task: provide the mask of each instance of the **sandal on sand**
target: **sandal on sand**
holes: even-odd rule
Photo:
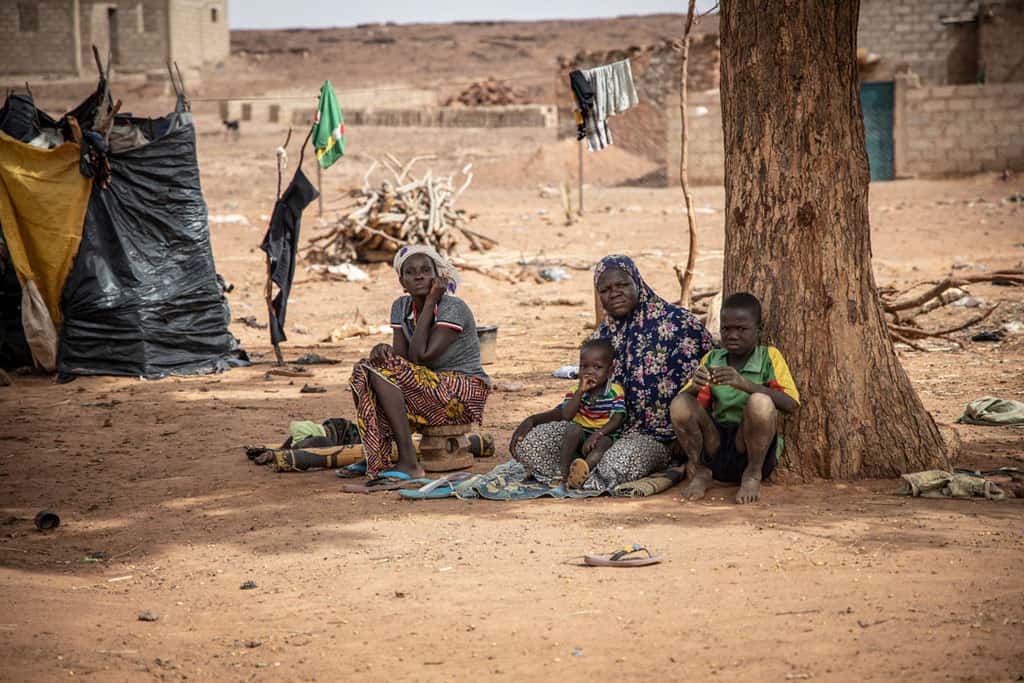
[[[591,472],[589,466],[585,460],[581,458],[577,458],[570,464],[569,474],[566,483],[566,488],[576,489],[580,488]]]
[[[418,484],[428,484],[434,480],[426,478],[413,478],[409,475],[398,471],[388,471],[380,473],[376,478],[358,484],[354,483],[342,485],[342,491],[349,493],[361,493],[368,494],[378,492],[397,490]]]
[[[365,459],[361,460],[336,470],[335,473],[339,478],[356,478],[365,475],[367,467]]]
[[[613,567],[633,567],[653,565],[662,562],[662,556],[653,556],[646,547],[635,544],[626,547],[609,555],[590,555],[584,556],[584,563],[590,566]],[[648,553],[646,557],[627,557],[630,555],[642,552]]]

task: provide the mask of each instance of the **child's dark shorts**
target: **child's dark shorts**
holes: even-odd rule
[[[731,482],[740,483],[748,462],[748,456],[744,453],[738,453],[736,445],[736,439],[740,424],[720,423],[714,420],[720,439],[720,445],[717,453],[712,456],[705,449],[701,455],[701,464],[710,468],[714,479],[720,482]],[[777,434],[769,446],[762,470],[762,479],[767,479],[776,467],[778,462],[776,451],[778,438]]]

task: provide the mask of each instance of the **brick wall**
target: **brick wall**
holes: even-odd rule
[[[977,15],[977,0],[862,0],[858,28],[858,47],[866,49],[882,58],[877,64],[862,74],[865,81],[888,81],[893,79],[893,75],[908,68],[920,76],[922,83],[939,85],[975,82],[977,75],[978,36],[977,24],[973,22]],[[962,19],[966,23],[942,24],[942,19]]]
[[[986,83],[1024,82],[1024,2],[1019,1],[1010,3],[990,2],[982,3],[979,13],[979,70]]]
[[[77,76],[79,65],[77,50],[76,31],[78,23],[75,17],[78,0],[27,0],[26,4],[35,5],[38,15],[39,31],[21,32],[19,24],[19,2],[12,0],[3,0],[0,4],[0,75],[49,73],[70,76]]]
[[[168,27],[167,0],[119,0],[118,5],[119,36],[121,60],[115,67],[119,72],[126,73],[161,69],[165,68],[168,53],[167,44]]]
[[[183,68],[190,67],[200,67],[225,61],[230,53],[230,34],[228,26],[227,4],[226,0],[168,0],[169,4],[171,57]],[[213,10],[217,13],[217,20],[213,21]]]
[[[701,93],[687,93],[687,120],[689,132],[688,171],[690,182],[696,185],[722,184],[724,180],[724,136],[722,126],[720,98],[717,91]],[[666,176],[669,187],[679,184],[679,170],[682,130],[677,97],[668,111],[666,143],[667,161]]]
[[[907,87],[902,98],[897,94],[896,108],[903,106],[903,131],[897,130],[896,175],[937,176],[1024,168],[1024,83],[979,85]]]

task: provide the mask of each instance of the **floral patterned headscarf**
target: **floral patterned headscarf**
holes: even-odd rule
[[[627,405],[627,429],[649,435],[664,443],[676,439],[669,416],[669,404],[694,372],[704,354],[713,348],[712,338],[698,318],[686,309],[669,303],[657,295],[643,279],[632,259],[623,255],[608,255],[601,260],[595,270],[595,289],[600,278],[607,270],[620,269],[629,275],[637,289],[637,305],[627,318],[617,319],[607,315],[592,337],[609,339],[615,348],[613,366],[614,378],[625,388]]]

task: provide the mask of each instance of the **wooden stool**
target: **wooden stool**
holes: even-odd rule
[[[474,461],[473,456],[469,449],[470,445],[467,436],[472,429],[472,425],[462,425],[428,426],[423,428],[419,449],[420,460],[423,467],[427,472],[444,472],[470,468]]]

